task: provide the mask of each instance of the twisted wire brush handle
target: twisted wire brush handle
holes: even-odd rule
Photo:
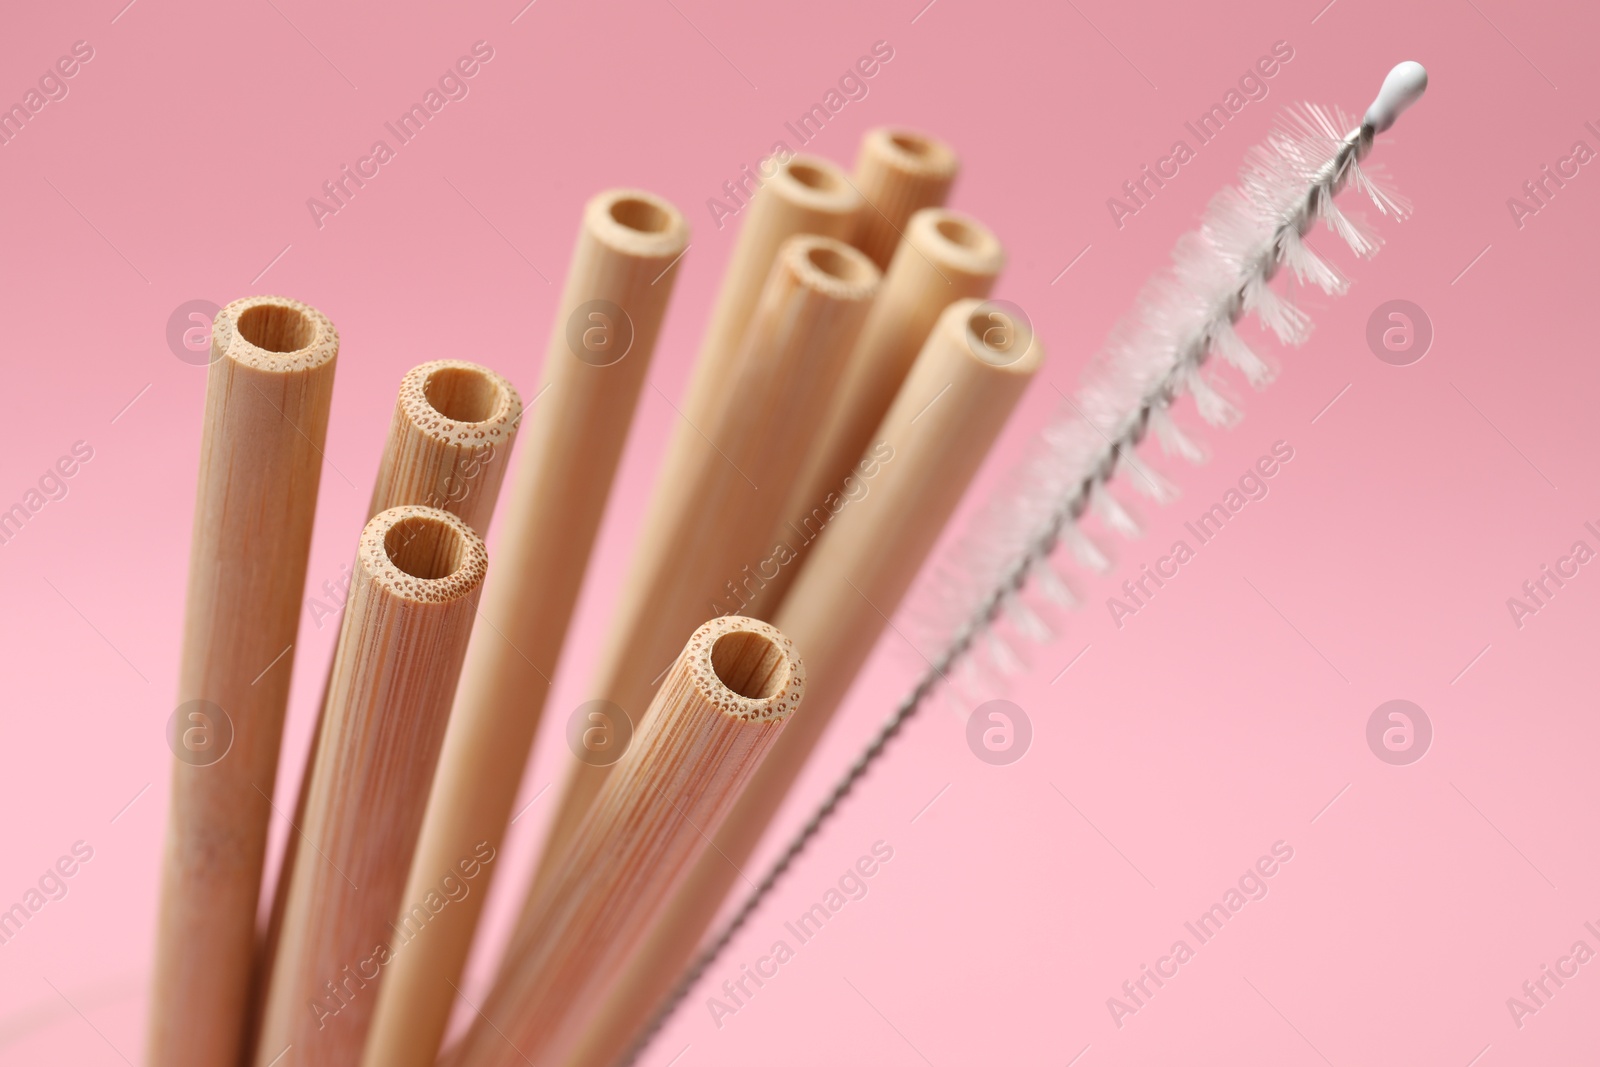
[[[1405,61],[1392,68],[1359,125],[1338,139],[1337,148],[1307,179],[1303,196],[1280,215],[1260,250],[1240,263],[1239,282],[1210,320],[1179,342],[1169,370],[1117,424],[1115,435],[1100,431],[1106,446],[1086,464],[1087,474],[1065,495],[960,627],[951,635],[940,655],[929,663],[912,688],[730,918],[692,961],[619,1064],[632,1065],[797,859],[936,688],[1035,575],[1043,569],[1070,524],[1083,515],[1097,489],[1111,477],[1119,460],[1135,463],[1130,450],[1143,438],[1154,408],[1167,406],[1186,386],[1205,407],[1195,370],[1215,348],[1231,362],[1238,362],[1231,344],[1218,341],[1250,309],[1267,316],[1260,303],[1260,290],[1285,262],[1303,275],[1328,272],[1313,279],[1331,290],[1343,280],[1307,253],[1299,240],[1320,216],[1359,253],[1369,256],[1377,246],[1333,207],[1333,199],[1352,179],[1385,214],[1406,215],[1406,205],[1360,172],[1358,164],[1371,150],[1375,135],[1389,129],[1403,111],[1421,97],[1427,86],[1427,73],[1420,63]],[[1303,126],[1315,125],[1320,133],[1335,135],[1328,112],[1308,106],[1298,118]],[[1291,340],[1292,326],[1273,326],[1285,340]]]

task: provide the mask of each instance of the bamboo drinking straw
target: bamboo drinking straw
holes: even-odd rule
[[[237,1059],[244,1026],[263,861],[339,342],[333,323],[313,308],[278,296],[238,299],[220,311],[213,325],[178,693],[180,715],[163,872],[145,1062],[166,1067],[214,1067]]]
[[[509,381],[486,367],[459,360],[433,360],[414,367],[402,379],[366,520],[394,506],[417,505],[435,507],[458,516],[481,537],[486,532],[501,487],[523,411],[520,395]],[[286,841],[263,948],[258,954],[253,1026],[257,1024],[282,926],[283,912],[303,843],[293,831]],[[304,827],[321,729],[331,687],[333,665],[331,661],[302,777],[292,827]]]
[[[472,639],[404,899],[409,904],[486,842],[497,850],[504,836],[602,513],[688,240],[689,229],[679,210],[662,198],[636,190],[609,190],[588,201],[544,363],[542,387],[528,410],[522,454],[496,545],[494,575],[487,582],[479,624]],[[470,894],[438,913],[387,970],[363,1063],[376,1067],[432,1067],[444,1034],[495,866],[485,865]]]
[[[830,237],[800,236],[783,244],[718,407],[704,422],[680,424],[649,511],[590,695],[615,705],[636,724],[646,712],[654,685],[693,628],[708,617],[738,611],[742,598],[784,560],[769,540],[792,482],[803,463],[878,286],[880,274],[862,253]],[[574,760],[541,859],[536,885],[563,861],[561,857],[609,770]]]
[[[807,708],[780,740],[719,833],[659,919],[562,1067],[610,1067],[625,1050],[685,966],[840,703],[1044,355],[1028,324],[998,305],[966,299],[946,308],[876,436],[874,450],[893,451],[866,497],[844,510],[819,540],[811,560],[779,610],[775,624],[805,650],[808,673]]]
[[[292,1048],[295,1065],[347,1065],[357,1061],[376,997],[369,986],[403,944],[389,926],[397,913],[488,559],[481,538],[460,518],[435,508],[404,505],[379,513],[362,532],[321,731],[302,834],[314,851],[301,856],[289,885],[277,957],[272,965],[255,1062],[266,1067]]]
[[[486,367],[460,360],[434,360],[415,366],[403,377],[369,512],[369,519],[385,509],[403,505],[423,505],[454,513],[482,537],[487,530],[505,475],[523,409],[519,393],[508,380]]]
[[[857,467],[943,308],[960,299],[987,296],[1004,263],[1004,252],[997,238],[977,220],[940,208],[925,208],[913,214],[846,368],[824,427],[785,508],[784,520],[772,534],[801,558],[830,520],[834,510],[861,491],[871,493],[872,485]],[[743,610],[750,617],[769,618],[804,564],[798,560],[784,567]]]
[[[722,394],[734,377],[734,365],[781,244],[795,235],[812,234],[847,240],[854,232],[864,200],[838,165],[820,157],[799,154],[780,164],[774,176],[750,190],[754,177],[746,179],[742,187],[751,198],[745,220],[730,259],[708,325],[682,409],[685,418],[691,425],[706,426],[722,403]]]
[[[959,159],[946,143],[916,131],[880,127],[869,130],[863,137],[856,162],[854,183],[868,205],[861,211],[851,243],[868,254],[881,269],[888,269],[907,223],[917,210],[943,204],[959,169]]]
[[[530,900],[508,947],[502,969],[477,1021],[451,1061],[459,1067],[495,1067],[556,1062],[571,1033],[589,1013],[620,964],[714,834],[804,696],[805,673],[792,642],[769,624],[734,616],[715,619],[696,629],[657,693],[641,733],[609,779],[573,845],[569,859],[538,898]]]

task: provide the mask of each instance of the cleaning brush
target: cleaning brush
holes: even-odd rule
[[[1214,355],[1259,389],[1270,383],[1275,369],[1240,336],[1235,324],[1248,313],[1287,346],[1303,345],[1312,330],[1308,315],[1269,284],[1284,268],[1299,282],[1339,296],[1349,281],[1305,240],[1319,218],[1361,258],[1372,258],[1381,243],[1365,225],[1339,208],[1334,198],[1349,185],[1364,193],[1382,214],[1404,220],[1412,210],[1376,169],[1361,167],[1375,140],[1424,91],[1428,77],[1420,63],[1404,62],[1393,68],[1358,126],[1339,109],[1304,103],[1287,109],[1266,140],[1248,151],[1237,182],[1212,198],[1199,228],[1178,240],[1171,268],[1148,281],[1132,313],[1117,325],[1102,352],[1089,364],[1076,398],[1064,396],[1062,410],[1047,424],[931,584],[917,641],[943,676],[983,636],[991,664],[1005,673],[1018,659],[993,625],[1003,615],[1025,636],[1043,627],[1019,596],[1030,584],[1058,603],[1067,588],[1050,560],[1063,542],[1079,564],[1102,573],[1110,566],[1106,555],[1077,524],[1092,509],[1108,528],[1126,537],[1138,536],[1138,525],[1107,485],[1121,467],[1132,490],[1165,505],[1177,492],[1135,452],[1147,433],[1153,433],[1162,452],[1198,463],[1205,455],[1170,416],[1173,404],[1187,393],[1206,424],[1231,427],[1241,416],[1235,403],[1202,370]]]
[[[1128,536],[1137,533],[1137,523],[1106,486],[1123,467],[1134,490],[1165,504],[1176,490],[1135,453],[1147,433],[1153,433],[1164,453],[1199,462],[1204,453],[1175,424],[1168,409],[1186,394],[1206,424],[1228,427],[1240,417],[1236,406],[1201,370],[1214,355],[1259,389],[1271,380],[1273,367],[1240,336],[1234,325],[1248,313],[1286,345],[1301,345],[1310,334],[1310,319],[1270,283],[1285,267],[1298,281],[1340,295],[1349,281],[1305,240],[1319,218],[1362,259],[1375,255],[1380,242],[1366,226],[1336,205],[1337,194],[1353,186],[1385,216],[1408,217],[1411,206],[1390,188],[1379,171],[1361,166],[1375,141],[1426,89],[1427,75],[1420,63],[1395,65],[1359,124],[1338,109],[1304,103],[1287,109],[1265,141],[1248,151],[1237,182],[1212,199],[1198,229],[1178,240],[1170,269],[1152,278],[1083,377],[1079,391],[1038,434],[1026,457],[1003,483],[932,584],[930,610],[909,613],[927,621],[916,643],[932,651],[917,682],[741,905],[687,969],[625,1059],[632,1063],[896,735],[958,665],[976,663],[970,654],[982,641],[991,665],[1007,673],[1019,669],[1019,657],[995,627],[1004,616],[1018,633],[1042,643],[1054,635],[1021,594],[1030,588],[1057,605],[1071,606],[1073,597],[1051,560],[1063,544],[1080,565],[1104,572],[1107,556],[1077,525],[1091,508],[1109,528]]]

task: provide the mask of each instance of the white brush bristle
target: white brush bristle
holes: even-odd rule
[[[1292,346],[1303,344],[1309,337],[1311,329],[1309,317],[1286,297],[1274,290],[1263,278],[1255,277],[1246,282],[1243,292],[1243,305],[1246,311],[1254,313],[1262,324],[1273,331],[1282,343]]]
[[[1203,448],[1183,433],[1171,416],[1166,404],[1156,404],[1150,408],[1149,426],[1164,454],[1179,456],[1193,464],[1200,464],[1206,462],[1207,456]]]
[[[1126,449],[1120,453],[1122,466],[1128,471],[1125,481],[1142,496],[1164,506],[1173,502],[1181,495],[1176,487],[1142,459],[1134,450]]]
[[[1275,369],[1253,351],[1239,335],[1231,322],[1225,320],[1218,323],[1211,338],[1212,349],[1226,362],[1244,375],[1251,385],[1258,389],[1266,387],[1275,375]]]
[[[1302,236],[1294,231],[1286,233],[1282,242],[1282,256],[1285,263],[1300,281],[1312,283],[1331,295],[1342,295],[1348,288],[1348,280],[1310,247]],[[1348,220],[1341,215],[1340,219],[1348,226]],[[1330,221],[1332,226],[1331,216],[1324,214]]]
[[[1030,575],[1034,587],[1052,604],[1063,609],[1072,610],[1080,606],[1079,601],[1068,584],[1058,572],[1049,558],[1043,556],[1034,565]]]
[[[1138,523],[1113,494],[1102,484],[1097,487],[1092,499],[1094,507],[1107,526],[1122,536],[1131,540],[1142,536],[1142,531]]]
[[[1022,635],[1037,643],[1046,644],[1056,636],[1053,631],[1032,609],[1020,595],[1014,595],[1007,598],[1004,604],[1004,610],[1009,621]]]
[[[1082,566],[1098,574],[1108,574],[1112,568],[1110,560],[1093,539],[1079,529],[1074,523],[1063,530],[1061,539],[1066,545]]]

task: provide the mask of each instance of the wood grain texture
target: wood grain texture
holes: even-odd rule
[[[966,299],[945,309],[875,437],[874,448],[892,453],[866,497],[843,511],[820,539],[813,555],[779,610],[775,624],[805,650],[808,672],[806,711],[786,731],[705,854],[664,911],[562,1067],[606,1067],[621,1055],[692,957],[735,880],[776,813],[982,461],[1045,356],[1031,329],[995,305]]]
[[[616,189],[597,194],[586,206],[545,358],[541,387],[525,415],[524,443],[495,547],[495,568],[485,590],[480,623],[474,631],[404,900],[419,897],[483,844],[498,851],[505,834],[600,521],[690,234],[680,211],[662,198],[638,190]],[[363,1062],[373,1067],[430,1067],[441,1045],[484,901],[497,868],[485,865],[468,895],[440,911],[387,971]]]
[[[747,782],[805,697],[806,675],[792,642],[769,624],[733,616],[713,620],[695,630],[658,691],[642,730],[609,779],[575,840],[568,860],[539,895],[530,899],[507,948],[504,963],[481,1013],[451,1062],[458,1067],[496,1067],[555,1062],[602,996],[623,960],[737,801]]]
[[[878,288],[880,273],[862,253],[830,237],[802,236],[789,239],[781,248],[718,406],[701,423],[680,422],[644,525],[589,695],[616,705],[637,726],[646,713],[654,687],[686,638],[703,620],[738,609],[738,592],[778,565],[769,536],[820,426],[837,381]],[[540,863],[538,880],[555,868],[609,770],[572,760]]]
[[[280,1067],[352,1064],[360,1054],[383,968],[403,947],[403,935],[390,927],[397,914],[487,564],[484,542],[464,521],[439,509],[406,505],[383,511],[368,523],[361,536],[313,768],[303,834],[303,851],[289,883],[281,933],[267,991],[255,1063]]]
[[[390,508],[405,505],[434,506],[462,518],[480,537],[486,533],[503,481],[523,412],[520,396],[510,381],[484,366],[460,360],[434,360],[415,366],[402,377],[366,520]],[[265,936],[257,956],[247,1047],[254,1048],[292,881],[305,846],[297,833],[286,839]],[[304,827],[320,737],[331,690],[333,665],[330,661],[290,826]]]
[[[864,201],[843,171],[835,163],[817,156],[796,155],[779,165],[775,174],[753,189],[749,181],[742,187],[750,200],[741,213],[745,215],[711,314],[681,411],[688,423],[705,427],[724,403],[723,394],[735,378],[735,367],[751,321],[781,246],[790,238],[804,233],[846,240],[853,234]]]
[[[977,220],[940,208],[925,208],[912,215],[838,386],[822,430],[787,502],[782,522],[773,530],[772,543],[786,543],[797,558],[784,567],[739,610],[750,617],[770,618],[803,567],[808,550],[845,502],[873,490],[862,464],[874,436],[943,309],[957,300],[987,296],[1004,264],[1004,252],[997,238]]]
[[[860,214],[850,242],[863,251],[882,269],[888,269],[911,217],[920,209],[944,205],[959,168],[959,159],[952,148],[934,137],[908,129],[882,127],[871,129],[863,137],[855,166],[854,183],[867,204]]]
[[[231,744],[219,758],[175,744],[184,757],[174,762],[145,1062],[174,1067],[212,1067],[235,1062],[241,1051],[263,863],[339,343],[333,324],[316,309],[281,297],[235,300],[220,311],[213,325],[178,691],[181,738],[212,743],[231,723]],[[184,705],[205,700],[212,709]]]

